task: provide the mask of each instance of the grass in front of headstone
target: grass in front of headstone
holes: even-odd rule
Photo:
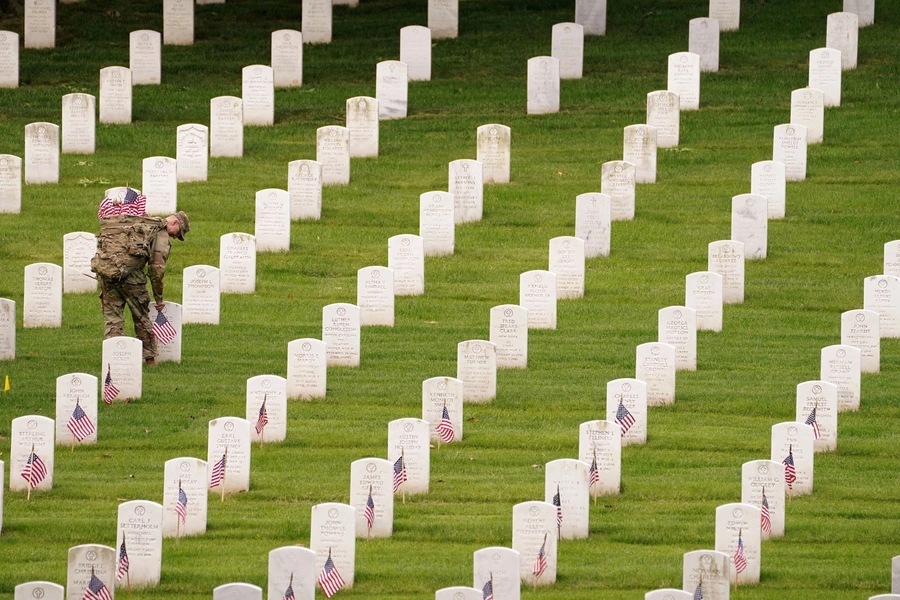
[[[688,19],[706,14],[705,2],[610,4],[607,37],[586,37],[584,79],[563,82],[560,114],[526,117],[525,61],[550,51],[550,27],[575,17],[570,3],[462,2],[459,39],[434,41],[432,81],[410,83],[408,119],[380,122],[380,157],[352,160],[350,186],[324,188],[322,220],[293,223],[290,252],[258,254],[256,294],[222,296],[221,325],[186,325],[183,362],[145,369],[143,399],[100,407],[98,445],[57,449],[54,488],[50,493],[5,495],[0,553],[0,596],[27,580],[65,581],[67,548],[84,543],[115,544],[117,504],[138,498],[162,502],[163,463],[180,455],[206,458],[207,422],[222,416],[245,416],[245,380],[259,374],[285,375],[287,342],[302,337],[320,338],[323,305],[356,301],[356,270],[387,263],[387,238],[418,231],[419,193],[447,189],[447,162],[475,156],[475,129],[488,122],[512,127],[512,183],[485,186],[484,219],[457,227],[455,255],[426,259],[425,296],[397,298],[395,328],[364,327],[360,368],[329,368],[327,398],[290,404],[287,441],[252,449],[251,492],[210,500],[206,535],[164,542],[161,587],[133,593],[136,598],[208,598],[213,587],[235,580],[266,586],[267,553],[278,546],[309,543],[310,507],[321,502],[347,502],[351,460],[387,456],[387,422],[421,415],[421,382],[432,376],[456,376],[456,343],[488,337],[489,309],[519,299],[519,273],[547,267],[549,239],[574,233],[575,195],[599,190],[601,163],[621,158],[623,127],[644,121],[646,93],[665,88],[667,54],[687,49]],[[682,112],[680,147],[658,152],[658,184],[638,186],[635,221],[613,223],[611,256],[588,260],[584,299],[558,302],[558,330],[529,332],[529,369],[499,371],[496,401],[465,406],[464,440],[432,449],[430,493],[396,501],[393,537],[357,543],[356,587],[345,595],[369,598],[427,598],[438,588],[472,583],[472,551],[511,544],[513,504],[544,498],[544,463],[577,454],[579,423],[605,417],[606,381],[634,375],[635,346],[657,339],[657,310],[684,303],[684,275],[706,269],[707,243],[730,237],[731,196],[749,191],[750,165],[771,158],[773,127],[788,120],[790,92],[806,85],[808,50],[824,45],[826,6],[807,0],[745,7],[739,32],[722,33],[720,72],[703,74],[699,112]],[[843,74],[843,106],[826,110],[825,144],[809,148],[808,181],[788,184],[786,219],[770,222],[767,260],[747,263],[745,304],[726,306],[722,333],[699,332],[697,372],[679,372],[675,405],[649,409],[647,445],[622,449],[622,494],[592,501],[590,538],[560,543],[557,585],[521,595],[551,599],[632,598],[658,587],[680,587],[683,553],[714,546],[715,507],[740,500],[741,463],[769,457],[771,425],[793,419],[796,383],[819,378],[819,350],[840,341],[840,312],[862,307],[862,278],[881,272],[882,246],[900,235],[895,163],[898,61],[895,7],[882,2],[876,25],[860,31],[860,67]],[[133,125],[98,125],[96,155],[62,155],[60,185],[24,186],[22,214],[0,216],[0,296],[16,300],[20,317],[25,264],[61,261],[62,234],[96,230],[95,210],[106,188],[141,184],[141,159],[175,154],[175,128],[182,123],[209,123],[209,99],[241,93],[240,67],[269,62],[269,35],[278,28],[299,28],[299,4],[272,0],[196,7],[196,44],[163,48],[163,85],[135,87]],[[786,537],[762,543],[762,583],[735,592],[746,599],[866,597],[887,591],[898,532],[895,390],[900,382],[900,342],[882,341],[880,375],[863,375],[861,409],[841,416],[837,452],[816,455],[814,494],[788,502]],[[245,129],[244,158],[210,158],[208,182],[180,184],[178,206],[192,216],[192,229],[184,244],[175,241],[166,278],[167,299],[179,301],[184,267],[218,263],[219,235],[254,229],[254,192],[286,187],[288,161],[315,157],[315,128],[343,123],[346,97],[375,94],[375,62],[398,58],[400,26],[427,23],[422,3],[398,0],[335,8],[333,43],[304,48],[304,87],[276,91],[275,127]],[[127,64],[128,31],[163,26],[157,4],[111,2],[102,11],[90,3],[59,6],[59,48],[22,52],[22,87],[0,93],[0,152],[23,155],[23,125],[35,121],[59,122],[61,95],[78,90],[96,95],[100,67]],[[101,317],[94,294],[64,297],[63,329],[18,329],[17,361],[0,365],[13,386],[0,400],[0,435],[7,439],[11,419],[30,413],[54,417],[55,377],[78,371],[100,376]]]

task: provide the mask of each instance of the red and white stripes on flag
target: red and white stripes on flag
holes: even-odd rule
[[[765,494],[765,490],[763,488],[762,492],[761,511],[761,529],[768,534],[771,533],[771,522],[770,515],[769,506],[767,498]]]
[[[156,317],[152,325],[152,332],[157,341],[161,345],[166,345],[172,342],[177,336],[177,332],[171,323],[162,312],[158,312]]]
[[[266,406],[266,400],[264,397],[264,400],[260,407],[258,414],[258,419],[255,426],[255,429],[258,435],[262,434],[264,428],[268,423],[267,411]]]
[[[547,568],[548,562],[545,549],[546,541],[546,536],[540,548],[533,567],[533,575],[535,578],[539,578]]]
[[[446,443],[451,443],[454,439],[454,433],[453,424],[450,418],[448,409],[447,409],[446,404],[443,408],[442,416],[441,420],[437,426],[436,431],[441,440]]]
[[[28,482],[32,490],[47,476],[47,468],[45,464],[36,453],[31,452],[20,474]]]
[[[402,453],[401,457],[396,460],[393,467],[393,492],[396,493],[402,484],[407,481],[407,472],[405,463]]]
[[[370,491],[367,499],[364,514],[367,524],[367,528],[370,529],[373,527],[375,519],[375,507],[371,491]]]
[[[747,561],[744,552],[744,546],[740,533],[739,535],[738,542],[734,557],[734,562],[735,568],[737,573],[741,573],[746,569],[747,565]]]
[[[104,218],[117,215],[146,216],[146,197],[135,190],[129,187],[121,200],[105,197],[101,203],[98,210],[98,218]]]
[[[809,425],[812,427],[814,435],[814,439],[817,440],[821,438],[821,434],[819,428],[816,417],[817,408],[814,406],[812,410],[805,421],[805,424]]]
[[[66,425],[68,429],[79,442],[95,432],[95,426],[77,402],[76,406]]]
[[[103,399],[106,404],[110,405],[120,392],[120,391],[114,384],[111,375],[111,365],[110,365],[104,382],[103,391]]]
[[[119,551],[119,555],[117,565],[116,581],[120,581],[127,576],[130,566],[130,562],[127,553],[125,539],[123,538]]]
[[[222,458],[214,464],[211,475],[210,482],[210,487],[216,487],[222,484],[225,477],[226,463],[226,455],[223,454]]]
[[[324,565],[323,569],[318,576],[318,582],[326,598],[330,598],[338,591],[344,587],[345,583],[335,566],[330,553]]]

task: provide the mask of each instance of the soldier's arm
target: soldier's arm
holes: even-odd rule
[[[163,303],[163,281],[165,273],[167,261],[171,245],[168,235],[164,229],[158,235],[155,241],[153,250],[148,265],[148,272],[156,305]]]

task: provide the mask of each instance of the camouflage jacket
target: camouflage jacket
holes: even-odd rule
[[[92,269],[102,277],[113,282],[129,284],[145,285],[149,274],[155,302],[159,303],[163,301],[163,281],[171,244],[166,228],[166,220],[161,218],[119,215],[100,219],[100,235],[98,239],[98,251],[92,263]]]

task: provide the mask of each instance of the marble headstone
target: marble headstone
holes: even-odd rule
[[[785,524],[785,497],[784,466],[779,462],[768,460],[757,460],[746,462],[742,466],[742,487],[741,502],[761,508],[764,492],[769,511],[770,532],[761,531],[762,540],[784,536]]]
[[[875,0],[843,0],[843,11],[856,14],[858,17],[858,26],[863,27],[874,24]],[[900,590],[895,589],[894,594]]]
[[[63,293],[94,293],[97,288],[97,281],[90,268],[90,262],[96,252],[97,244],[97,239],[94,234],[86,232],[74,232],[63,235]]]
[[[33,600],[37,599],[44,600],[65,600],[64,587],[58,584],[44,581],[34,581],[16,585],[13,600]]]
[[[430,30],[426,27],[415,25],[410,25],[400,29],[400,62],[407,64],[408,68],[408,76],[410,81],[430,81],[432,64],[431,55],[432,38]]]
[[[394,273],[393,269],[378,266],[360,268],[357,273],[357,305],[360,311],[360,325],[365,326],[380,325],[394,327]]]
[[[379,118],[382,120],[406,118],[408,108],[408,67],[404,62],[393,60],[387,60],[376,64],[376,98],[378,102]]]
[[[720,29],[718,20],[711,18],[696,18],[689,21],[689,52],[696,54],[700,57],[700,72],[717,72],[719,67]]]
[[[322,185],[347,185],[350,180],[350,133],[346,127],[336,126],[325,126],[317,129],[316,161],[321,164],[322,172]]]
[[[278,88],[301,87],[303,82],[303,38],[300,31],[284,29],[271,32],[271,64],[273,71],[273,79],[274,87]]]
[[[473,587],[482,591],[487,581],[492,581],[493,595],[498,600],[520,600],[521,560],[519,552],[506,547],[487,547],[473,552]]]
[[[659,588],[645,593],[644,600],[691,600],[694,598],[693,594],[685,591],[672,588]]]
[[[393,477],[393,466],[402,454],[407,473],[407,479],[398,492],[402,491],[408,494],[423,494],[428,492],[430,480],[430,425],[428,421],[416,418],[402,418],[388,422],[388,445],[387,454],[391,467],[391,477]]]
[[[635,378],[646,383],[647,406],[660,406],[673,404],[675,400],[676,382],[676,348],[669,344],[658,342],[649,342],[636,346],[636,359]]]
[[[602,420],[596,420],[582,423],[579,428],[579,444],[578,459],[591,466],[596,457],[599,481],[589,488],[590,494],[594,496],[616,494],[620,493],[621,477],[621,451],[622,445],[620,425],[612,421]]]
[[[36,263],[25,266],[24,274],[23,328],[41,327],[62,327],[62,317],[63,271],[59,265],[48,263]]]
[[[635,165],[635,183],[655,183],[657,167],[657,131],[656,127],[644,124],[626,126],[624,130],[623,160]]]
[[[247,379],[246,388],[246,419],[251,424],[250,433],[251,443],[265,443],[280,442],[285,440],[287,431],[287,392],[286,379],[276,375],[259,375]],[[261,421],[259,415],[265,402],[265,425]],[[261,432],[256,429],[260,426]]]
[[[296,600],[314,600],[317,575],[315,568],[316,554],[308,548],[297,546],[285,546],[269,551],[268,570],[268,597],[273,599],[284,598],[284,594],[290,584]]]
[[[490,308],[490,341],[496,345],[497,368],[527,368],[528,354],[528,311],[520,305],[505,304]]]
[[[824,47],[810,51],[809,60],[808,87],[822,91],[824,95],[824,107],[841,106],[842,73],[841,65],[842,61],[841,52],[833,48]]]
[[[335,567],[345,583],[345,588],[352,588],[355,575],[355,556],[356,542],[355,515],[356,509],[350,505],[338,503],[323,503],[312,506],[310,542],[310,549],[316,554],[315,573],[320,574],[330,553]]]
[[[733,579],[731,572],[731,557],[724,553],[713,550],[697,550],[683,554],[683,565],[682,590],[694,594],[702,581],[702,599],[707,600],[730,600],[730,586]]]
[[[458,343],[457,352],[457,378],[463,382],[463,393],[465,402],[489,402],[496,397],[497,364],[496,347],[492,342],[484,340],[469,340]]]
[[[858,15],[848,12],[837,12],[827,15],[826,42],[826,47],[835,49],[841,52],[841,62],[842,70],[848,70],[855,69],[857,65],[858,43]]]
[[[269,126],[274,124],[274,86],[273,71],[270,66],[257,64],[243,67],[242,76],[243,124],[247,126]]]
[[[815,421],[819,434],[818,440],[814,438],[814,451],[819,452],[837,449],[838,403],[838,392],[837,385],[823,380],[805,381],[797,385],[796,400],[796,421],[805,423],[815,409]]]
[[[754,505],[739,503],[722,504],[716,508],[715,543],[716,550],[724,553],[731,557],[733,572],[737,573],[735,579],[737,584],[758,583],[760,579],[761,553],[761,547],[760,508]],[[746,567],[738,573],[734,563],[734,558],[738,545],[739,537],[742,542],[744,548],[743,552],[746,563]]]
[[[332,0],[302,0],[301,7],[302,41],[308,44],[330,43],[332,39]],[[324,564],[324,557],[321,562]]]
[[[22,184],[22,161],[20,157],[7,154],[0,154],[0,213],[9,213],[18,214],[21,210]]]
[[[576,0],[575,15],[575,22],[584,26],[585,35],[605,35],[606,31],[606,18],[607,0]]]
[[[697,358],[696,329],[696,310],[682,306],[671,306],[658,310],[658,341],[664,343],[672,345],[676,350],[676,370],[696,370]]]
[[[207,481],[212,483],[211,479],[216,463],[222,460],[226,453],[224,481],[215,487],[209,487],[210,492],[221,493],[223,485],[225,494],[246,491],[250,490],[251,444],[250,432],[252,424],[243,418],[233,417],[222,417],[209,421],[208,433],[207,466],[209,474]]]
[[[793,460],[796,480],[792,483],[785,480],[788,496],[797,496],[813,493],[813,474],[814,436],[812,428],[802,422],[783,422],[771,426],[771,460],[782,464],[782,475],[786,474],[784,462],[790,454]]]
[[[35,122],[25,126],[25,141],[24,148],[25,162],[24,171],[26,184],[58,183],[60,167],[60,143],[59,126],[48,122]]]
[[[74,443],[82,445],[96,443],[97,439],[98,389],[96,376],[84,373],[70,373],[56,377],[56,398],[55,441],[56,445],[70,446]],[[73,424],[83,437],[79,442],[68,426],[75,410],[76,404],[80,407],[90,424],[81,420]],[[89,429],[94,429],[89,434]]]
[[[458,0],[428,0],[428,5],[427,26],[431,31],[432,39],[437,39],[454,38],[458,37]]]
[[[455,199],[450,193],[441,191],[429,191],[420,195],[419,202],[419,234],[423,241],[424,252],[426,256],[437,256],[454,254],[455,238]]]
[[[155,587],[159,584],[162,560],[162,540],[163,506],[157,503],[144,500],[135,500],[119,504],[117,521],[116,548],[120,548],[124,538],[129,561],[128,582],[133,588]]]
[[[863,309],[845,311],[841,317],[841,344],[855,347],[860,350],[860,370],[864,373],[880,373],[880,330],[879,325],[880,315],[876,312]]]
[[[531,58],[527,61],[527,114],[546,114],[559,112],[560,102],[560,87],[559,60],[550,56],[539,56]]]
[[[519,299],[519,305],[528,311],[528,329],[556,329],[557,323],[557,279],[556,274],[550,271],[538,270],[532,270],[520,274]]]
[[[807,144],[817,144],[823,142],[824,126],[824,94],[819,90],[811,88],[802,88],[791,92],[791,113],[790,122],[807,127]]]
[[[889,275],[875,275],[866,278],[864,282],[864,308],[879,313],[880,317],[880,338],[895,338],[900,337],[900,277]]]
[[[548,502],[530,501],[514,505],[512,512],[512,549],[520,554],[520,577],[523,584],[534,586],[550,585],[556,582],[557,564],[557,508]],[[546,560],[546,568],[538,578],[534,574],[534,567],[542,547]]]
[[[62,96],[62,136],[61,147],[62,153],[93,154],[95,150],[96,140],[96,100],[93,95],[84,93],[73,93]]]
[[[737,195],[732,198],[731,223],[731,240],[741,242],[744,247],[744,259],[749,260],[765,259],[767,255],[768,221],[768,205],[767,198],[762,195],[750,193]]]
[[[476,159],[483,164],[483,183],[510,183],[511,131],[508,126],[497,124],[488,124],[477,127],[477,146]]]
[[[366,96],[360,96],[347,99],[346,104],[346,126],[349,132],[350,157],[363,157],[378,156],[379,150],[379,128],[378,99]]]
[[[48,491],[53,487],[55,457],[54,440],[55,425],[53,419],[38,415],[27,415],[12,419],[9,437],[9,491],[14,492],[27,492],[30,486],[35,491]],[[23,476],[23,471],[32,453],[45,465],[46,475],[39,482],[38,467],[30,470],[30,479]]]
[[[424,242],[420,236],[412,234],[399,234],[388,239],[388,268],[394,271],[394,296],[419,295],[424,294]]]
[[[16,303],[10,299],[0,298],[0,360],[15,360],[16,340]]]
[[[19,34],[9,31],[0,31],[0,88],[17,88],[19,85]]]
[[[892,593],[900,594],[900,555],[893,557],[892,562],[892,588],[891,586]]]
[[[322,340],[326,345],[327,366],[333,366],[359,367],[360,362],[360,310],[358,306],[346,303],[333,303],[322,308]]]
[[[161,51],[162,41],[160,32],[149,30],[136,30],[129,33],[129,68],[132,74],[132,85],[157,85],[161,83]]]
[[[194,0],[163,0],[163,40],[165,45],[192,45],[194,41]]]
[[[697,327],[699,331],[711,331],[718,332],[722,330],[723,310],[723,277],[712,271],[700,271],[686,275],[686,284],[685,305],[696,310]]]
[[[423,381],[422,386],[422,402],[423,420],[428,421],[431,441],[436,442],[439,438],[436,428],[442,419],[443,409],[446,406],[453,427],[454,441],[462,440],[464,423],[463,416],[463,381],[453,377],[433,377]]]
[[[142,353],[143,345],[140,339],[124,336],[115,336],[102,341],[102,366],[99,380],[101,388],[106,385],[106,376],[110,376],[113,386],[119,390],[114,399],[133,399],[140,398],[142,394],[142,370],[143,362]],[[99,397],[104,397],[102,388]]]
[[[664,90],[647,93],[647,100],[646,123],[657,128],[657,148],[663,148],[678,147],[680,135],[680,102],[678,94]]]
[[[209,157],[243,157],[243,116],[242,99],[234,96],[222,96],[211,99],[210,104]]]
[[[837,388],[837,411],[857,410],[860,405],[861,377],[861,351],[853,346],[841,345],[833,345],[822,348],[821,353],[820,379],[835,384]]]
[[[558,493],[562,516],[562,520],[559,529],[560,539],[576,539],[587,538],[589,533],[589,469],[590,465],[579,460],[563,458],[548,462],[545,466],[545,484],[544,499],[546,503],[555,504],[554,499]]]
[[[132,87],[131,72],[129,68],[118,66],[113,66],[100,69],[99,106],[99,122],[110,124],[129,124],[132,120]]]
[[[635,444],[644,444],[647,440],[647,423],[648,419],[647,400],[647,384],[641,380],[630,378],[621,378],[607,382],[606,389],[606,420],[616,422],[620,425],[622,433],[621,441],[623,446]],[[618,415],[620,403],[628,413],[619,422]]]
[[[169,157],[155,156],[146,158],[142,162],[143,169],[142,192],[146,197],[146,214],[160,216],[173,214],[177,209],[177,185],[176,160]]]
[[[255,293],[256,273],[256,237],[250,234],[238,232],[224,234],[220,238],[219,271],[220,279],[220,293]]]
[[[364,458],[352,462],[350,466],[350,504],[355,507],[355,534],[357,538],[382,537],[390,537],[393,531],[394,509],[393,478],[393,462],[379,458]],[[374,516],[372,527],[369,528],[365,512],[370,493],[374,504]]]
[[[291,220],[312,219],[317,220],[321,217],[323,176],[322,175],[322,164],[314,160],[305,159],[292,161],[288,165],[288,192],[290,197],[291,213]]]
[[[103,582],[112,595],[115,591],[115,579],[117,564],[117,550],[108,546],[93,544],[86,544],[69,548],[68,555],[66,593],[66,600],[83,600],[84,593],[90,581],[92,573]]]
[[[575,237],[584,241],[584,255],[585,259],[600,256],[608,256],[610,251],[611,229],[611,206],[612,200],[609,195],[601,193],[586,193],[576,196],[575,225]]]
[[[751,193],[766,196],[767,200],[767,211],[769,219],[780,219],[785,216],[786,206],[786,182],[785,167],[783,163],[772,160],[754,162],[751,168]]]
[[[708,270],[717,273],[722,276],[722,296],[724,304],[739,304],[744,302],[744,281],[745,277],[744,243],[732,240],[722,240],[708,243]]]
[[[56,16],[56,3],[51,0],[25,0],[20,5],[24,10],[24,48],[55,48]]]
[[[894,240],[884,244],[884,262],[883,274],[900,277],[900,240]]]
[[[549,263],[548,270],[556,275],[556,287],[557,299],[576,299],[584,296],[585,265],[585,258],[584,241],[577,237],[565,236],[550,239],[549,248]]]
[[[326,356],[326,346],[324,342],[310,338],[301,338],[289,342],[288,347],[287,384],[288,399],[307,399],[325,397],[327,369]]]
[[[679,52],[669,55],[668,64],[667,90],[676,93],[679,97],[680,110],[685,111],[698,110],[700,106],[700,56],[692,52]]]
[[[157,339],[158,353],[156,359],[156,363],[167,362],[181,363],[182,352],[183,312],[181,304],[169,301],[166,301],[162,311],[164,316],[176,333],[174,339],[165,344],[159,339]],[[149,309],[149,317],[152,324],[157,318],[158,312],[155,307],[154,303],[151,303]]]
[[[263,589],[255,585],[241,582],[235,582],[218,586],[213,589],[213,600],[263,600]]]
[[[166,460],[164,467],[163,513],[162,530],[163,537],[189,536],[205,533],[207,524],[208,476],[208,466],[206,461],[192,457],[182,457]],[[184,523],[180,524],[180,518],[176,510],[179,497],[179,485],[187,499]]]
[[[730,31],[739,29],[740,21],[740,0],[709,0],[709,18],[719,20],[721,31]]]
[[[481,220],[483,211],[483,166],[479,161],[467,159],[460,159],[449,162],[448,192],[454,197],[455,207],[455,223],[461,223]]]
[[[630,220],[634,218],[635,210],[636,167],[633,163],[625,161],[609,161],[602,164],[601,171],[601,193],[608,195],[611,199],[611,217],[612,221],[621,220]]]
[[[199,124],[186,124],[178,126],[176,135],[177,139],[176,160],[177,182],[207,181],[208,172],[209,144],[209,127]]]
[[[582,79],[583,71],[584,27],[577,23],[565,22],[556,24],[552,27],[551,36],[551,56],[559,60],[559,79]]]
[[[785,164],[785,181],[802,181],[806,179],[807,161],[807,129],[804,125],[791,123],[779,125],[774,128],[773,151],[773,160]]]
[[[286,190],[270,188],[257,191],[255,197],[255,228],[256,248],[258,252],[288,251],[290,247],[290,202],[289,195]]]
[[[220,314],[220,284],[219,269],[209,265],[195,265],[183,269],[183,288],[182,292],[183,320],[184,324],[194,323],[219,324]]]

